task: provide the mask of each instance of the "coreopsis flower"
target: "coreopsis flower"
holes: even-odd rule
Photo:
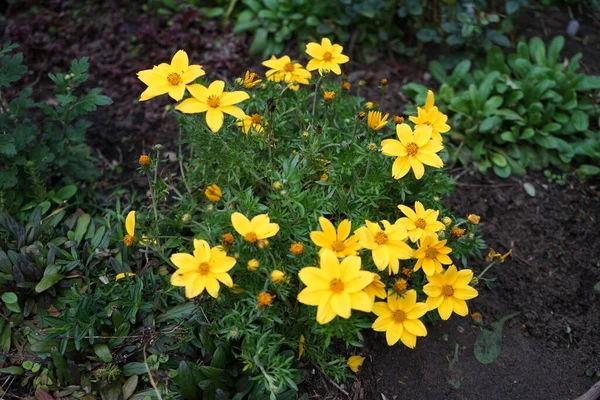
[[[450,217],[446,216],[447,217],[442,218],[442,223],[447,227],[452,224],[452,219]]]
[[[480,216],[475,214],[469,214],[467,218],[468,221],[473,224],[476,225],[480,223]]]
[[[394,284],[393,288],[396,293],[401,295],[406,290],[408,286],[408,282],[405,279],[401,278],[402,279],[398,279]]]
[[[499,260],[502,264],[508,256],[512,253],[512,249],[511,249],[507,252],[504,254],[499,253],[495,252],[491,247],[486,257],[486,261],[489,262],[496,260]]]
[[[329,179],[329,175],[325,173],[320,176],[319,180],[324,182],[328,180]]]
[[[270,275],[270,278],[273,283],[278,284],[284,282],[286,278],[286,274],[283,271],[279,270],[273,270]]]
[[[413,254],[413,249],[404,242],[408,237],[407,230],[399,220],[392,224],[385,220],[381,221],[385,229],[381,229],[380,224],[366,220],[366,227],[359,228],[356,232],[359,238],[359,243],[362,247],[372,251],[373,260],[378,270],[382,271],[387,267],[390,275],[398,273],[399,267],[399,259],[407,260],[411,258]]]
[[[266,239],[276,235],[280,228],[278,224],[270,222],[268,214],[261,214],[254,217],[251,221],[241,213],[236,212],[231,215],[231,221],[234,228],[248,243],[252,244],[260,240]]]
[[[365,104],[365,108],[368,110],[373,110],[371,109],[375,108],[376,104],[375,102],[367,101]]]
[[[251,259],[247,264],[247,270],[250,271],[256,271],[260,266],[260,265],[259,261],[255,259]]]
[[[382,78],[380,81],[381,86],[383,87],[387,86],[388,83],[388,79],[386,78]]]
[[[339,65],[349,62],[349,57],[343,54],[342,55],[343,47],[337,44],[332,44],[328,38],[322,38],[321,44],[313,42],[306,44],[306,53],[313,58],[308,63],[306,67],[308,71],[312,71],[317,70],[321,73],[330,71],[337,75],[341,75],[341,69]]]
[[[446,124],[448,116],[440,112],[437,107],[434,106],[434,93],[429,89],[426,102],[423,108],[417,107],[418,116],[410,116],[409,119],[414,123],[416,127],[423,125],[432,126],[432,139],[443,141],[441,134],[450,131],[450,126]]]
[[[262,292],[257,295],[257,308],[262,308],[271,306],[274,296],[266,292]]]
[[[324,101],[329,103],[333,101],[336,93],[332,91],[325,91],[323,95],[323,97]]]
[[[299,242],[294,242],[290,247],[290,249],[289,249],[292,254],[298,256],[303,254],[304,250],[304,246],[303,244]]]
[[[390,114],[385,114],[382,118],[382,112],[380,111],[370,111],[368,112],[367,121],[368,127],[376,131],[381,129],[385,127],[387,123],[389,115]]]
[[[232,245],[234,241],[234,237],[233,234],[229,233],[225,233],[221,235],[221,237],[222,241],[225,246],[230,246]]]
[[[351,221],[347,220],[347,219],[340,222],[338,226],[337,231],[333,224],[327,219],[323,217],[319,217],[319,224],[322,231],[313,231],[310,233],[310,237],[314,244],[321,247],[320,254],[327,250],[333,251],[338,258],[343,258],[347,256],[356,255],[358,251],[361,247],[358,243],[359,237],[355,234],[351,235]]]
[[[217,202],[221,200],[222,196],[222,192],[218,185],[214,184],[212,184],[205,189],[204,193],[208,200],[212,201],[213,202]]]
[[[146,167],[150,166],[151,162],[151,160],[149,156],[145,155],[141,155],[138,161],[141,166],[146,168]]]
[[[177,101],[181,100],[185,94],[186,85],[192,82],[199,77],[205,75],[205,72],[200,65],[189,65],[189,59],[187,54],[184,50],[180,50],[175,53],[170,64],[162,63],[148,70],[143,70],[138,72],[136,77],[149,87],[140,95],[140,101],[145,101],[167,93],[172,98]]]
[[[171,284],[175,286],[181,286],[185,287],[185,293],[186,297],[191,298],[196,297],[206,289],[209,295],[214,298],[217,298],[220,287],[219,281],[229,287],[233,287],[233,282],[228,272],[233,268],[236,263],[236,259],[228,256],[226,250],[221,246],[212,247],[204,240],[193,239],[194,249],[193,254],[181,253],[176,253],[171,256],[170,260],[178,268],[171,277]]]
[[[257,113],[253,113],[253,114],[245,116],[242,120],[237,122],[237,126],[241,127],[241,129],[244,134],[248,134],[252,130],[259,132],[263,132],[264,130],[262,122],[263,117]]]
[[[257,80],[258,76],[255,72],[246,71],[245,74],[244,78],[237,78],[235,82],[241,85],[242,85],[247,89],[251,89],[258,85],[262,80],[263,79],[258,79]]]
[[[424,165],[428,165],[437,168],[443,168],[443,163],[440,157],[436,154],[443,149],[442,142],[435,140],[431,140],[432,130],[430,126],[424,125],[416,127],[414,131],[406,124],[396,125],[396,132],[399,140],[391,139],[382,140],[382,153],[388,156],[397,157],[393,164],[392,170],[392,174],[395,179],[400,179],[412,169],[416,179],[420,179],[424,174]]]
[[[427,336],[427,331],[425,325],[419,320],[428,310],[427,304],[421,302],[417,303],[417,294],[415,290],[411,289],[406,292],[402,298],[394,294],[388,296],[387,302],[376,302],[372,310],[378,317],[372,325],[372,329],[379,332],[386,332],[386,341],[389,346],[394,346],[400,339],[404,345],[410,348],[415,348],[416,344],[417,336],[422,337]]]
[[[443,223],[437,220],[440,211],[429,209],[425,210],[421,202],[415,201],[415,210],[414,210],[404,205],[398,205],[398,207],[406,217],[400,218],[400,220],[407,229],[409,237],[412,242],[416,242],[425,236],[446,229]]]
[[[124,277],[129,277],[136,276],[136,274],[128,272],[124,272],[126,273],[120,273],[116,275],[115,279],[118,280],[126,278]]]
[[[385,288],[385,284],[381,280],[380,275],[373,273],[373,280],[364,290],[369,296],[372,305],[375,303],[375,297],[385,299],[387,295]]]
[[[136,221],[135,217],[136,211],[130,211],[127,216],[125,222],[125,226],[127,234],[123,239],[124,244],[129,247],[133,246],[135,239],[135,229]]]
[[[450,233],[451,237],[458,239],[464,236],[466,230],[458,227],[453,227]]]
[[[466,301],[474,298],[478,296],[478,291],[469,285],[473,277],[473,271],[466,269],[458,271],[454,265],[450,265],[444,273],[437,273],[426,277],[429,283],[424,286],[423,290],[428,297],[426,303],[430,310],[437,309],[440,316],[443,320],[447,320],[453,312],[461,316],[466,316],[469,312]]]
[[[366,114],[364,111],[361,111],[357,113],[355,117],[357,119],[355,120],[361,121],[365,118]]]
[[[349,256],[340,262],[334,252],[330,250],[325,250],[320,255],[320,268],[312,267],[302,268],[299,272],[299,278],[307,286],[298,295],[298,301],[304,304],[318,307],[316,319],[319,324],[326,324],[338,316],[346,319],[350,317],[352,309],[366,312],[370,312],[372,307],[369,297],[363,290],[373,279],[373,273],[361,270],[361,259],[357,256]]]
[[[394,124],[398,125],[404,123],[405,121],[404,117],[396,115],[393,118],[393,120]]]
[[[401,273],[408,278],[412,275],[413,271],[412,269],[408,268],[402,268]]]
[[[348,358],[347,363],[349,367],[354,373],[358,373],[360,368],[363,364],[365,359],[365,357],[355,355]]]
[[[200,84],[187,85],[187,89],[193,97],[186,99],[174,108],[184,113],[191,114],[206,112],[206,122],[212,132],[216,132],[222,127],[224,120],[224,113],[231,115],[238,119],[243,119],[246,115],[244,111],[235,105],[249,98],[249,94],[243,91],[224,92],[225,82],[220,80],[216,80],[207,87]]]
[[[345,81],[347,82],[343,82],[341,86],[343,91],[348,91],[350,90],[352,85],[350,84],[352,83]]]
[[[285,82],[289,84],[290,89],[294,90],[298,90],[299,86],[296,84],[303,84],[308,85],[311,78],[311,73],[303,68],[301,64],[292,62],[289,56],[284,56],[280,58],[272,57],[272,58],[263,62],[262,65],[271,68],[265,75],[269,81],[280,82]]]
[[[367,145],[367,149],[372,152],[376,151],[377,150],[377,146],[376,144],[371,142]]]
[[[442,272],[442,264],[452,264],[452,261],[448,255],[453,250],[445,245],[448,240],[438,240],[438,237],[434,234],[422,238],[419,242],[419,248],[414,252],[414,256],[417,260],[414,267],[414,271],[418,271],[421,267],[426,275],[430,276],[437,272]]]

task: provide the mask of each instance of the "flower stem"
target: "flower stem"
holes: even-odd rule
[[[182,130],[180,126],[179,132],[178,153],[178,157],[179,165],[181,173],[181,179],[188,193],[191,194],[191,190],[186,179],[185,172],[183,165],[183,156],[181,140],[182,140]]]
[[[477,279],[481,279],[484,274],[497,262],[495,261],[493,261],[477,276]]]
[[[312,120],[314,126],[314,124],[315,117],[317,98],[318,98],[318,91],[320,87],[323,78],[322,74],[317,81],[316,86],[315,84],[315,89],[313,101],[312,112]]]

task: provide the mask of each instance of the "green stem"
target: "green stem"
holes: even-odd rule
[[[152,203],[155,220],[158,229],[158,215],[156,194],[155,192],[156,188],[156,184],[158,176],[158,171],[160,160],[160,151],[156,150],[156,163],[154,171],[154,177],[155,178],[151,179],[150,174],[147,174],[148,181],[150,186],[150,192]]]
[[[318,97],[318,91],[320,87],[321,82],[323,78],[323,76],[321,75],[318,80],[315,86],[315,90],[314,95],[312,110],[312,124],[314,125],[315,116],[317,99]]]
[[[484,274],[497,262],[495,261],[493,261],[477,276],[477,279],[481,279]]]
[[[191,194],[191,190],[187,182],[183,165],[183,156],[181,140],[182,140],[182,130],[180,126],[179,132],[178,153],[178,157],[179,165],[181,173],[181,179],[188,193]]]

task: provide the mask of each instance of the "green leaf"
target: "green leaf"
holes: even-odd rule
[[[500,320],[492,323],[492,330],[482,329],[480,334],[476,340],[474,350],[474,355],[479,362],[483,364],[492,364],[501,353],[503,324],[510,319],[516,317],[520,313],[515,313],[504,317]]]
[[[23,54],[19,53],[13,56],[7,55],[2,57],[2,66],[0,69],[0,87],[8,87],[14,82],[18,81],[23,74],[27,71],[27,67],[23,65],[22,66]]]
[[[564,36],[555,36],[549,45],[548,50],[548,63],[551,67],[559,60],[559,56],[565,42]]]
[[[255,34],[249,49],[249,53],[254,56],[256,55],[260,55],[267,46],[268,34],[268,30],[264,28],[259,28],[255,30]]]
[[[11,366],[11,367],[0,368],[0,373],[8,374],[13,375],[22,375],[26,372],[25,371],[22,367],[15,366]]]
[[[506,72],[507,68],[503,51],[497,46],[493,46],[487,53],[487,66],[492,69],[496,71],[502,72]]]
[[[595,90],[600,89],[600,76],[593,76],[587,75],[585,76],[584,76],[580,83],[577,85],[576,90]]]
[[[64,275],[55,273],[43,277],[39,283],[35,286],[35,290],[38,294],[39,293],[43,292],[53,286],[60,281],[66,276]]]
[[[77,220],[77,224],[75,229],[75,233],[74,240],[80,245],[81,241],[85,235],[90,224],[91,220],[91,216],[88,214],[82,214]]]
[[[105,344],[95,344],[94,347],[94,351],[99,358],[103,361],[107,363],[111,363],[113,359],[109,349],[107,345]]]
[[[197,306],[192,302],[187,302],[176,306],[170,309],[165,313],[160,315],[156,318],[156,322],[159,323],[175,319],[179,320],[184,318],[188,316],[197,310]]]
[[[600,174],[600,167],[592,165],[581,165],[577,170],[578,175],[581,180],[585,180],[590,177],[593,176]]]
[[[498,153],[491,153],[490,155],[491,161],[499,167],[503,168],[503,167],[507,166],[507,162],[506,158],[502,155]]]
[[[16,294],[12,292],[7,292],[3,294],[1,298],[7,304],[14,304],[18,302],[18,298]]]
[[[511,174],[511,170],[510,166],[506,165],[505,167],[500,167],[496,165],[493,165],[493,169],[497,176],[498,176],[502,178],[508,178]]]
[[[499,117],[495,116],[491,116],[483,120],[479,126],[479,130],[481,133],[485,133],[490,131],[494,128],[499,126],[500,125],[502,121]]]
[[[486,101],[484,105],[484,115],[489,115],[501,106],[503,102],[503,98],[500,96],[493,96]]]
[[[16,147],[14,143],[14,137],[8,134],[0,134],[0,154],[9,155],[16,155],[17,153]]]
[[[134,375],[127,379],[127,381],[123,384],[122,389],[122,396],[123,400],[127,400],[128,399],[134,394],[135,390],[137,387],[139,379],[137,375]]]
[[[55,197],[60,200],[63,201],[68,199],[75,195],[77,191],[77,186],[75,185],[69,185],[63,187],[56,192]]]
[[[528,139],[532,138],[535,134],[535,133],[534,129],[530,128],[526,128],[521,134],[520,137],[522,139]]]
[[[583,132],[587,130],[589,126],[589,120],[588,115],[584,112],[580,110],[576,110],[572,113],[571,117],[571,121],[576,130],[580,132]]]
[[[434,29],[428,28],[423,28],[418,31],[417,31],[416,35],[417,39],[423,42],[429,42],[434,41],[436,38],[440,38],[439,37],[437,33]]]
[[[470,60],[464,60],[456,66],[454,70],[449,79],[449,84],[452,86],[456,86],[467,74],[470,69],[471,65],[471,64]]]
[[[142,375],[146,375],[147,373],[146,365],[144,363],[140,362],[131,362],[124,365],[122,371],[124,376]]]
[[[178,374],[175,380],[180,390],[181,396],[186,400],[197,400],[202,398],[202,391],[198,387],[198,383],[202,378],[201,374],[197,370],[190,367],[186,361],[181,361],[179,365]]]
[[[440,83],[444,83],[447,81],[448,77],[443,66],[442,65],[439,61],[433,61],[429,63],[429,70],[434,79],[435,79]]]

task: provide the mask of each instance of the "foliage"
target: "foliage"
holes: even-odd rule
[[[0,209],[3,205],[14,208],[28,201],[37,204],[46,198],[46,184],[59,182],[70,183],[89,179],[97,175],[90,149],[85,142],[85,133],[92,124],[81,117],[96,110],[98,106],[110,104],[111,100],[100,93],[100,89],[94,88],[84,94],[78,94],[78,89],[88,78],[89,63],[87,57],[72,61],[69,73],[48,74],[55,85],[54,97],[42,103],[35,103],[31,98],[33,91],[31,87],[21,90],[15,98],[10,101],[3,96],[0,106],[0,151],[2,158],[0,165]],[[6,43],[0,52],[2,56],[2,67],[0,71],[0,89],[8,89],[19,80],[26,71],[21,53],[12,54],[17,45]],[[37,109],[41,109],[46,118],[38,118]]]
[[[599,110],[597,104],[597,91],[600,87],[600,77],[584,75],[578,71],[581,54],[575,55],[571,60],[563,62],[560,54],[564,44],[563,37],[556,37],[546,46],[542,40],[537,38],[519,42],[515,52],[506,56],[498,46],[489,50],[486,63],[480,67],[472,69],[469,61],[460,62],[451,74],[446,74],[438,62],[430,62],[430,70],[434,78],[441,83],[439,100],[441,109],[453,112],[452,121],[455,130],[450,134],[459,144],[454,156],[463,164],[473,162],[482,173],[491,168],[502,178],[513,174],[524,175],[527,168],[542,169],[551,165],[566,171],[574,161],[600,160]],[[420,85],[410,84],[405,87],[405,91],[419,102],[424,96],[426,89]]]

